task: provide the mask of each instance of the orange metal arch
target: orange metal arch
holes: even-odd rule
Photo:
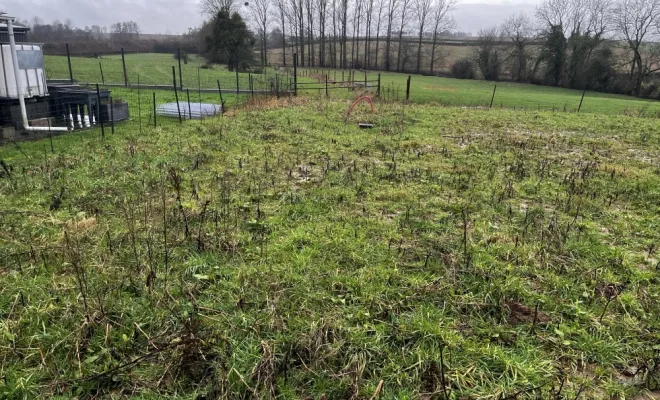
[[[346,117],[346,121],[356,105],[360,102],[365,100],[369,102],[371,109],[372,113],[376,112],[374,110],[372,98],[369,96],[361,96],[351,105],[348,111]]]

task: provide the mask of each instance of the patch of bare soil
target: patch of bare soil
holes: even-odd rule
[[[545,313],[534,308],[531,308],[523,304],[515,302],[511,302],[507,304],[510,311],[508,322],[515,325],[526,323],[546,323],[550,321],[550,317]]]

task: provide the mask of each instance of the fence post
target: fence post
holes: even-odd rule
[[[222,112],[224,115],[224,108],[225,103],[223,99],[220,82],[218,78],[217,82],[219,93],[220,98],[221,102]]]
[[[326,73],[325,78],[325,88],[326,96],[327,98],[329,94],[328,91],[328,76]]]
[[[70,83],[73,83],[74,81],[72,67],[70,53],[69,49],[69,45],[70,44],[66,43],[66,48],[68,64],[70,80]]]
[[[293,58],[294,78],[294,94],[296,97],[298,93],[297,82],[297,53],[295,53],[293,54]]]
[[[110,103],[110,111],[111,133],[113,134],[115,133],[114,114],[113,100],[111,96],[109,99]]]
[[[157,93],[153,92],[153,111],[154,123],[154,127],[157,127],[157,119],[156,108],[157,110],[156,101],[156,94]]]
[[[101,128],[102,140],[103,140],[105,136],[104,127],[103,121],[101,115],[101,105],[100,90],[98,82],[96,85],[97,99],[97,118],[100,124],[101,124]]]
[[[496,92],[497,86],[496,84],[495,84],[491,100],[489,108],[492,108]]]
[[[181,58],[181,52],[180,48],[178,49],[177,50],[178,65],[179,71],[179,76],[180,90],[183,91],[182,71]]]
[[[407,80],[406,93],[406,102],[410,101],[409,100],[410,92],[411,76],[409,75]]]
[[[202,117],[202,104],[201,85],[201,77],[200,72],[201,74],[201,68],[198,67],[198,96],[199,102],[200,118],[201,121]]]
[[[121,48],[121,53],[123,70],[125,86],[127,87],[128,85],[128,79],[126,66],[125,59],[125,55],[124,50],[125,49]]]
[[[54,148],[52,136],[52,130],[50,118],[47,119],[48,123],[48,130],[51,153],[54,154]]]
[[[276,97],[278,100],[280,96],[279,93],[280,88],[279,75],[276,74],[275,79],[276,77]]]
[[[367,73],[368,72],[364,71],[364,79],[365,89],[366,89],[368,84],[367,77]]]
[[[584,97],[585,97],[586,89],[584,89],[579,105],[577,112],[579,113],[580,112]]]
[[[104,75],[103,71],[102,64],[103,63],[99,62],[100,72],[102,80],[102,83],[105,84]]]
[[[177,91],[176,74],[176,70],[175,66],[172,66],[173,80],[173,86],[175,94],[175,97],[177,105],[177,109],[179,118],[179,122],[182,123],[182,120],[180,107],[178,95]]]
[[[138,95],[138,115],[139,125],[139,129],[140,137],[142,134],[142,130],[141,111],[141,98],[140,81],[140,77],[139,73],[137,77],[137,81],[138,89],[137,87]]]
[[[377,97],[380,97],[381,93],[381,75],[382,74],[378,73],[378,84],[377,93]]]
[[[236,77],[236,93],[238,99],[238,97],[240,88],[239,83],[239,73],[238,60],[238,56],[236,53],[235,58],[235,60],[234,65]]]
[[[188,106],[189,116],[189,120],[192,120],[191,106],[190,99],[189,89],[186,89],[187,98]],[[184,112],[185,114],[185,111]]]

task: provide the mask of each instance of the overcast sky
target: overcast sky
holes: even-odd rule
[[[202,20],[199,11],[199,0],[0,0],[0,8],[22,20],[29,20],[36,15],[48,23],[58,19],[62,21],[70,18],[75,26],[82,27],[94,25],[107,26],[115,22],[133,20],[137,22],[144,33],[183,33],[190,27],[198,26]],[[458,30],[475,33],[480,29],[489,27],[502,22],[508,15],[523,12],[532,14],[538,0],[461,0],[454,14]]]

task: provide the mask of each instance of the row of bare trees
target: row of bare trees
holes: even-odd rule
[[[657,96],[660,92],[653,81],[660,68],[660,0],[546,0],[537,7],[535,19],[524,14],[511,16],[501,25],[480,31],[474,58],[475,65],[485,79],[498,80],[506,71],[510,79],[522,82],[531,82],[557,86],[633,94],[637,96]]]
[[[402,71],[416,49],[415,63],[417,72],[422,72],[422,60],[426,51],[430,53],[430,73],[434,72],[440,55],[439,48],[441,35],[454,27],[451,11],[458,0],[253,0],[248,3],[236,4],[229,0],[203,0],[202,11],[210,17],[222,9],[230,9],[248,15],[261,44],[261,60],[264,65],[271,61],[285,65],[291,65],[292,52],[298,53],[300,66],[319,66],[341,68],[367,68]],[[279,33],[281,54],[278,60],[268,60],[267,50],[269,32],[273,29]]]

